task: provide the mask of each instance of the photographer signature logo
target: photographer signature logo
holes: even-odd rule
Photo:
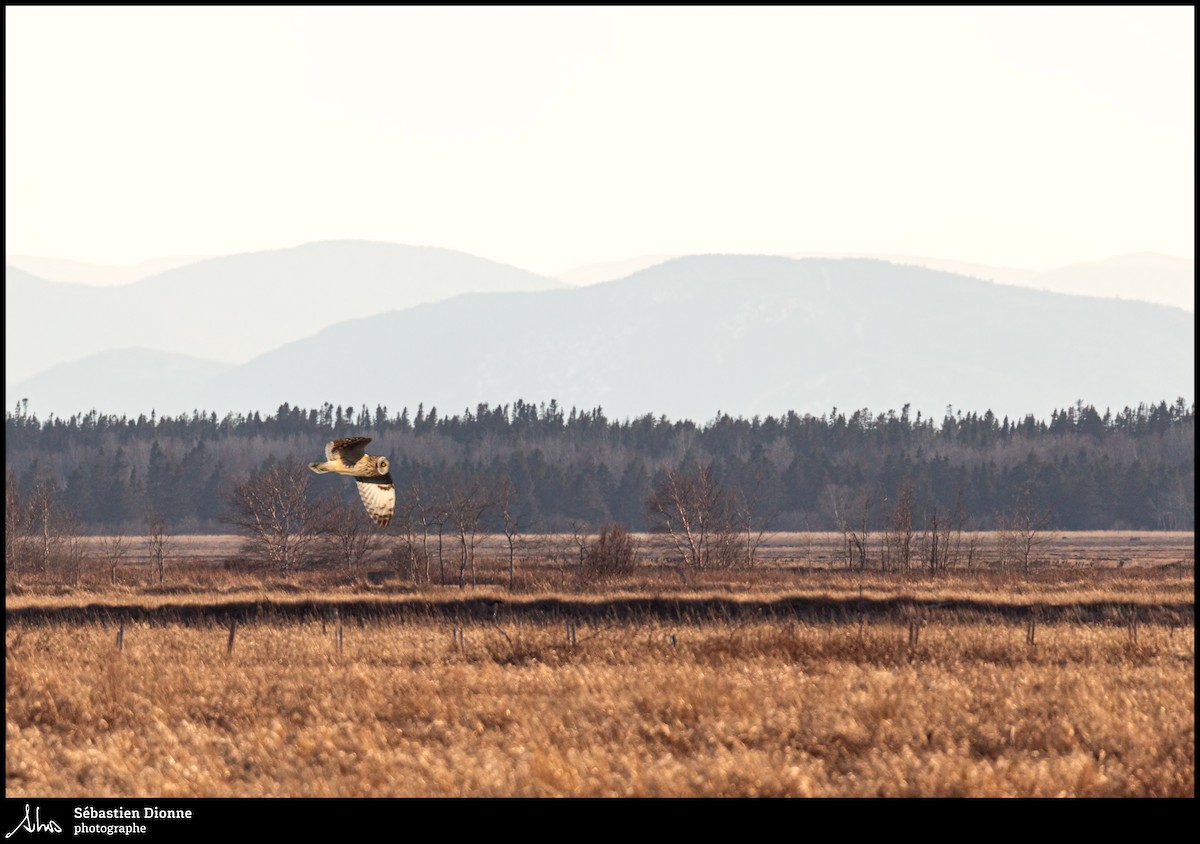
[[[34,810],[32,819],[30,813],[30,804],[25,804],[25,816],[14,828],[5,835],[6,840],[22,829],[29,833],[40,832],[62,833],[62,828],[53,820],[43,823],[40,819],[40,807]]]

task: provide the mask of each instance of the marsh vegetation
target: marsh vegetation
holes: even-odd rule
[[[368,572],[296,572],[287,577],[227,569],[203,554],[176,560],[163,587],[153,566],[124,572],[117,585],[85,565],[76,583],[11,583],[6,601],[6,793],[10,796],[1194,796],[1194,580],[1190,534],[1143,536],[1131,561],[1128,535],[1056,536],[1053,560],[1031,572],[983,570],[932,575],[850,571],[821,556],[840,546],[836,535],[773,537],[760,567],[686,573],[647,565],[601,580],[578,578],[554,556],[525,561],[515,589],[509,591],[502,536],[480,562],[476,587],[368,579]]]

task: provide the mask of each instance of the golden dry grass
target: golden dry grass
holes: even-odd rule
[[[468,623],[460,641],[453,625],[393,623],[347,626],[340,653],[334,628],[313,624],[239,626],[232,655],[222,627],[142,626],[127,628],[120,653],[111,627],[48,625],[6,631],[6,791],[9,796],[916,796],[1192,796],[1194,789],[1194,638],[1191,630],[1143,625],[1136,634],[1120,626],[1041,625],[1030,648],[1025,625],[927,624],[914,646],[909,629],[895,625],[702,624],[682,626],[657,623],[578,627],[573,645],[565,625]]]
[[[823,537],[794,537],[756,570],[692,573],[685,582],[668,569],[643,568],[628,579],[598,585],[571,581],[546,560],[528,566],[514,593],[503,589],[503,566],[481,560],[480,589],[367,580],[359,576],[228,571],[202,558],[176,564],[165,588],[143,582],[107,584],[99,572],[74,584],[23,579],[6,596],[6,796],[11,797],[401,796],[1194,796],[1194,575],[1191,534],[1145,536],[1130,565],[1070,563],[1038,569],[1030,579],[992,572],[957,572],[933,578],[847,572],[812,562]],[[1127,551],[1128,535],[1062,536],[1059,550],[1114,560]],[[759,615],[738,609],[782,602],[789,611]],[[613,610],[649,600],[658,608],[620,615]],[[227,621],[241,618],[230,653]]]

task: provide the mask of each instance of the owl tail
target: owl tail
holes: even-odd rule
[[[314,462],[309,464],[309,468],[316,473],[327,473],[329,470],[323,467],[321,463]]]

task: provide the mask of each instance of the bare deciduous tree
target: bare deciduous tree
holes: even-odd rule
[[[827,488],[827,492],[831,510],[838,531],[842,536],[841,546],[844,552],[847,568],[853,568],[855,546],[853,529],[851,523],[850,505],[848,499],[850,492],[843,486],[830,483]]]
[[[858,503],[856,525],[849,528],[849,534],[853,551],[857,551],[860,571],[866,571],[870,545],[870,516],[875,500],[875,494],[870,490],[866,490],[860,494]],[[849,562],[851,569],[853,566],[853,554],[851,554]]]
[[[503,523],[503,530],[506,538],[508,549],[508,590],[512,590],[514,585],[516,549],[522,537],[522,531],[528,528],[527,517],[523,514],[516,511],[514,507],[517,493],[516,487],[506,478],[501,484],[497,492],[497,503]]]
[[[579,578],[583,579],[584,562],[587,549],[591,541],[589,526],[578,521],[572,521],[571,528],[571,542],[574,549],[573,562],[576,573]]]
[[[935,505],[927,512],[921,539],[924,559],[930,576],[944,573],[957,564],[962,542],[962,534],[965,512],[962,506],[960,493],[950,516],[945,516]]]
[[[430,574],[430,565],[428,551],[427,532],[422,524],[419,511],[419,497],[410,495],[398,495],[396,512],[390,527],[398,536],[392,547],[389,555],[395,569],[402,577],[415,581],[429,582]],[[421,537],[417,535],[420,527]]]
[[[752,568],[758,563],[758,552],[764,541],[777,513],[772,513],[764,516],[758,514],[761,504],[760,486],[756,485],[752,491],[739,490],[732,496],[731,519],[739,534],[738,547],[738,562],[748,568]],[[761,483],[762,477],[755,479]]]
[[[948,530],[952,530],[953,538],[948,543],[948,566],[953,569],[958,566],[964,551],[964,540],[963,535],[969,517],[963,498],[963,491],[960,487],[956,493],[955,502]],[[974,553],[973,539],[967,543],[966,551],[969,557]]]
[[[38,481],[23,502],[20,498],[15,481],[10,477],[6,482],[6,569],[14,575],[36,565],[43,575],[53,574],[70,582],[78,581],[84,555],[78,521],[63,499],[62,490],[53,478],[44,478]]]
[[[1002,566],[1007,567],[1008,560],[1014,560],[1020,564],[1024,576],[1029,577],[1036,552],[1046,541],[1045,532],[1050,527],[1051,517],[1048,511],[1035,505],[1028,487],[1024,487],[1018,494],[1011,512],[1000,519],[1000,529],[998,534],[1001,545],[1001,556]]]
[[[973,533],[968,536],[964,549],[968,571],[972,573],[976,572],[976,565],[982,552],[984,543],[977,533]]]
[[[49,481],[43,480],[38,482],[30,494],[26,503],[26,509],[32,531],[37,537],[37,553],[42,573],[48,573],[50,569],[50,560],[58,540],[57,525],[58,509],[59,505],[56,485]]]
[[[479,524],[484,514],[492,505],[491,497],[483,485],[475,479],[455,483],[448,498],[448,509],[450,522],[456,531],[459,541],[459,575],[458,584],[460,589],[465,588],[466,571],[470,570],[472,587],[476,585],[475,554]]]
[[[159,585],[165,583],[165,564],[172,545],[173,537],[167,519],[157,512],[153,512],[147,517],[145,542],[151,563],[157,571]]]
[[[729,531],[725,500],[716,482],[710,465],[698,463],[686,470],[667,470],[647,501],[647,513],[656,529],[667,536],[676,554],[685,566],[701,570],[714,561],[715,551],[722,547],[719,542],[714,545],[714,539]]]
[[[28,509],[20,498],[18,484],[15,476],[10,469],[6,474],[5,499],[5,541],[6,575],[17,577],[25,565],[28,555],[28,540],[29,530]]]
[[[117,581],[117,570],[129,554],[129,547],[124,534],[118,533],[101,537],[99,541],[101,556],[108,566],[110,573],[110,581],[114,586]]]
[[[912,507],[913,494],[911,484],[905,484],[900,491],[899,499],[888,517],[885,538],[885,549],[886,555],[884,568],[906,572],[910,571],[914,548],[914,531]]]
[[[310,472],[306,465],[295,460],[274,462],[244,480],[234,484],[228,496],[226,520],[247,536],[243,551],[253,558],[275,566],[285,572],[295,570],[310,561],[321,534],[321,520],[308,495]]]
[[[567,589],[568,574],[578,575],[580,564],[580,536],[577,530],[572,534],[558,533],[547,535],[543,541],[543,555],[552,565],[558,579],[558,589],[563,590]]]
[[[940,519],[938,510],[935,505],[927,511],[921,537],[923,557],[928,568],[928,575],[935,575],[945,566],[945,557],[948,552],[947,543],[944,535],[949,526],[945,519]]]
[[[425,567],[425,578],[428,583],[431,577],[430,566],[432,557],[429,547],[430,532],[435,532],[437,541],[437,557],[439,568],[439,582],[443,587],[446,583],[443,546],[443,540],[445,528],[450,518],[450,507],[446,492],[427,489],[419,483],[414,483],[408,490],[406,494],[407,505],[411,510],[413,521],[420,526],[422,534],[421,540]]]

